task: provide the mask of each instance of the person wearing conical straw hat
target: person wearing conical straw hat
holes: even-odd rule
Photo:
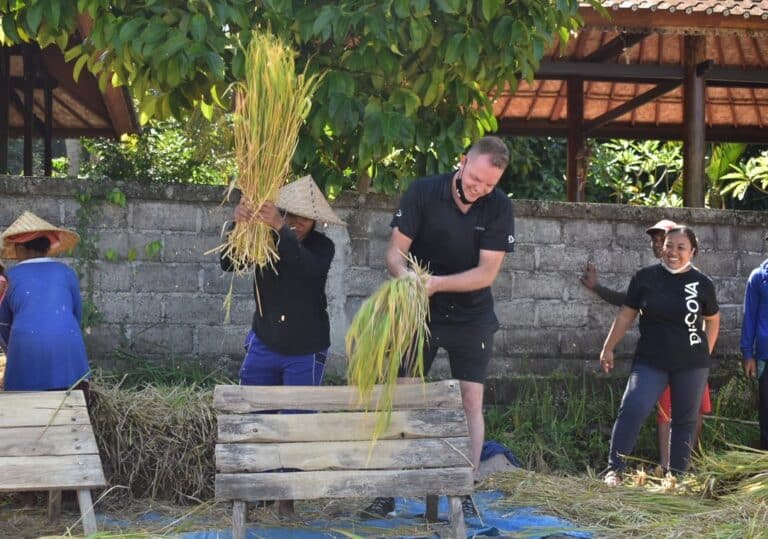
[[[235,224],[258,220],[270,226],[275,236],[279,259],[274,268],[257,269],[254,274],[254,293],[257,305],[253,318],[252,328],[245,340],[246,353],[240,372],[240,383],[244,385],[320,385],[323,376],[328,349],[330,345],[330,328],[325,290],[326,280],[335,251],[333,241],[317,230],[322,224],[345,225],[332,209],[311,176],[306,176],[280,188],[277,204],[270,201],[255,209],[247,200],[241,200],[233,211]],[[293,500],[281,500],[278,504],[279,514],[293,514]],[[234,262],[222,253],[221,266],[224,271],[235,271]]]
[[[90,372],[80,325],[82,314],[82,306],[78,278],[70,267],[49,257],[72,250],[80,239],[75,232],[55,226],[31,212],[25,212],[2,233],[2,258],[19,261],[8,272],[8,286],[7,295],[0,305],[0,337],[7,345],[7,358],[4,389],[30,391],[67,389],[80,382],[87,391],[87,383],[83,382]]]

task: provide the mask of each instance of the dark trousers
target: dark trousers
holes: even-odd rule
[[[695,435],[695,429],[702,393],[708,377],[709,369],[703,368],[672,372],[662,371],[646,365],[634,363],[613,429],[609,457],[609,468],[620,471],[626,466],[621,455],[629,455],[634,448],[640,429],[667,385],[670,385],[672,405],[670,453],[670,469],[675,472],[684,472],[688,468]]]
[[[768,368],[763,368],[761,374],[758,379],[758,410],[760,430],[760,447],[764,450],[768,450]],[[761,365],[759,361],[757,365]]]

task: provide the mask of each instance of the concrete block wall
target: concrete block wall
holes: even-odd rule
[[[230,217],[232,205],[222,205],[222,187],[179,185],[139,185],[127,182],[92,182],[73,180],[0,177],[0,229],[4,229],[26,208],[54,223],[73,228],[77,225],[78,195],[90,189],[94,201],[87,235],[97,241],[99,253],[92,276],[93,299],[103,318],[89,330],[87,342],[92,362],[109,368],[115,366],[113,351],[118,346],[131,348],[137,355],[157,360],[197,361],[205,368],[219,368],[234,375],[242,358],[242,346],[255,306],[250,279],[221,272],[216,255],[204,254],[220,244],[219,235],[223,222]],[[743,292],[747,274],[767,256],[762,236],[768,228],[768,218],[765,213],[691,209],[659,209],[611,205],[516,201],[516,252],[507,256],[493,288],[501,329],[496,336],[492,374],[595,369],[597,355],[616,310],[582,287],[578,279],[587,260],[595,261],[604,285],[624,290],[634,270],[654,262],[644,228],[664,217],[692,225],[699,236],[702,251],[695,263],[715,280],[723,319],[718,355],[737,354]],[[394,199],[379,195],[357,195],[345,193],[334,204],[337,211],[348,223],[348,228],[329,227],[326,232],[336,243],[336,254],[327,285],[332,336],[330,370],[343,373],[343,343],[346,327],[359,306],[387,277],[384,260]],[[120,188],[128,198],[125,208],[102,202],[113,187]],[[234,293],[230,321],[225,323],[222,302],[231,285]],[[625,339],[620,348],[625,357],[632,353],[635,334]],[[436,374],[446,372],[446,362],[438,361]],[[108,260],[107,253],[116,254],[118,260]],[[160,245],[156,254],[147,245]]]

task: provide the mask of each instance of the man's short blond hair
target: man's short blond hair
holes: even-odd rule
[[[509,160],[509,152],[507,147],[503,140],[495,136],[485,136],[474,143],[467,154],[468,156],[475,155],[488,155],[493,166],[503,170],[508,166]]]

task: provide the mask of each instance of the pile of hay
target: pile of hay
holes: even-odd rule
[[[178,503],[189,503],[212,498],[215,471],[214,454],[217,426],[212,401],[212,391],[195,386],[159,386],[149,385],[135,389],[128,389],[96,383],[92,386],[93,402],[91,418],[108,482],[111,486],[125,486],[133,496],[167,500]]]
[[[597,537],[632,538],[686,537],[751,538],[763,537],[768,526],[768,502],[763,498],[730,495],[716,500],[696,495],[667,493],[655,489],[623,486],[609,487],[593,477],[559,476],[517,470],[490,478],[485,484],[507,494],[504,502],[519,506],[540,508],[543,512],[556,515],[575,523],[580,529],[594,533]]]

